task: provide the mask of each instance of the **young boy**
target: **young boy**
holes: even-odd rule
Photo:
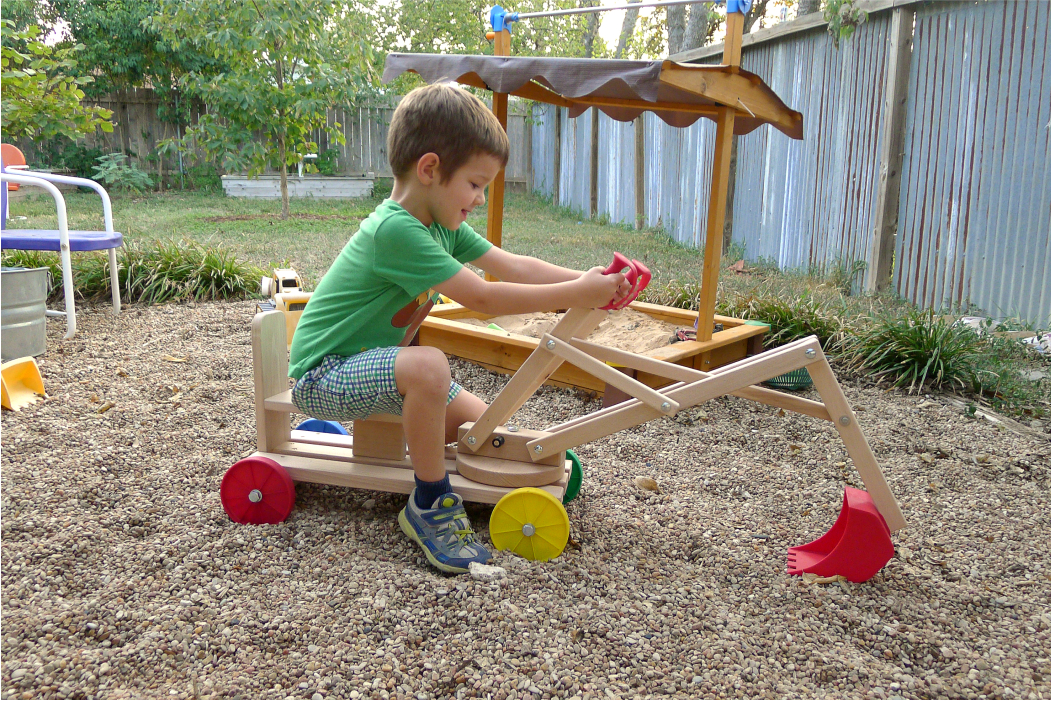
[[[360,226],[317,286],[299,321],[291,349],[289,375],[296,379],[292,401],[304,414],[327,420],[347,421],[378,413],[400,414],[417,483],[398,519],[403,532],[421,546],[430,563],[444,572],[466,573],[471,562],[487,563],[491,554],[476,540],[459,495],[452,492],[444,463],[444,445],[456,440],[459,425],[478,419],[488,405],[453,381],[445,353],[433,347],[407,347],[439,293],[477,311],[496,316],[573,307],[600,307],[628,292],[623,274],[603,275],[600,267],[582,273],[496,248],[464,222],[470,212],[485,202],[484,191],[508,160],[508,136],[490,110],[472,94],[450,85],[436,84],[414,90],[401,101],[392,118],[386,144],[394,178],[393,192]],[[470,262],[501,280],[490,283],[463,266]]]

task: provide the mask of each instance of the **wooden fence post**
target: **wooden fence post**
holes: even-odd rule
[[[591,118],[590,169],[590,216],[593,220],[598,214],[598,188],[599,166],[599,111],[597,107],[593,107]]]
[[[561,179],[560,175],[561,165],[561,108],[556,106],[552,106],[554,113],[554,139],[553,172],[553,203],[556,207],[560,205],[560,185]]]
[[[893,12],[889,34],[889,46],[886,70],[887,82],[882,111],[881,146],[879,157],[879,179],[873,228],[864,283],[864,291],[871,294],[885,288],[890,283],[898,217],[899,194],[903,153],[904,130],[910,66],[911,62],[914,10],[899,6]]]
[[[636,229],[640,230],[644,228],[646,220],[645,211],[645,122],[644,115],[640,114],[634,121],[635,184],[635,195]]]

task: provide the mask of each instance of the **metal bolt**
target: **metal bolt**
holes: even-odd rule
[[[261,491],[257,489],[250,490],[248,497],[250,502],[257,503],[263,500],[263,495]]]
[[[536,529],[534,525],[530,523],[523,524],[522,531],[523,535],[529,537],[535,535]]]
[[[660,406],[661,410],[665,412],[669,410],[671,405],[667,402],[663,402]]]
[[[466,439],[467,444],[472,446],[476,444],[476,438],[473,436],[468,436]]]
[[[839,421],[841,425],[846,426],[850,425],[851,421],[850,417],[846,415],[844,415],[840,417]]]
[[[812,358],[816,357],[816,350],[811,348],[807,349],[806,348],[805,354],[808,358]]]
[[[551,340],[547,341],[546,346],[549,350],[554,350],[555,346],[555,341]]]
[[[534,447],[534,452],[538,454],[542,453],[543,451],[543,446],[539,445],[538,445]]]
[[[507,430],[510,432],[518,432],[519,428],[516,426],[507,426]]]

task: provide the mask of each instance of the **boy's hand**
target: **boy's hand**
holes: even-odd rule
[[[619,272],[606,275],[603,267],[594,267],[585,272],[578,280],[578,296],[577,303],[573,306],[582,306],[594,308],[599,308],[609,304],[611,300],[615,302],[620,301],[626,294],[630,293],[631,287],[624,274]]]

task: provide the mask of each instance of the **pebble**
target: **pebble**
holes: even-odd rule
[[[910,523],[892,537],[899,555],[863,585],[809,584],[785,573],[786,547],[811,541],[828,530],[838,515],[845,485],[863,487],[833,425],[728,396],[689,409],[578,447],[586,475],[580,496],[568,505],[572,542],[560,557],[543,564],[498,551],[491,566],[505,571],[499,582],[437,573],[396,525],[405,496],[301,483],[290,519],[270,527],[232,524],[221,507],[218,486],[226,469],[255,446],[249,331],[254,302],[127,307],[115,319],[106,305],[78,311],[78,337],[64,342],[60,324],[48,324],[48,353],[40,360],[49,399],[2,417],[2,612],[0,696],[12,698],[371,698],[996,697],[1051,697],[1051,566],[1048,443],[1037,436],[1019,436],[933,400],[917,413],[917,397],[840,375],[849,402],[867,407],[857,418]],[[515,416],[516,425],[536,430],[599,409],[601,402],[571,390],[543,386]],[[473,393],[491,402],[508,378],[454,359],[453,375]],[[489,506],[466,504],[481,541],[489,544]],[[638,488],[633,479],[642,473],[661,485],[658,492]],[[160,362],[162,354],[188,359],[185,363]],[[116,404],[102,415],[94,409],[105,400]]]

